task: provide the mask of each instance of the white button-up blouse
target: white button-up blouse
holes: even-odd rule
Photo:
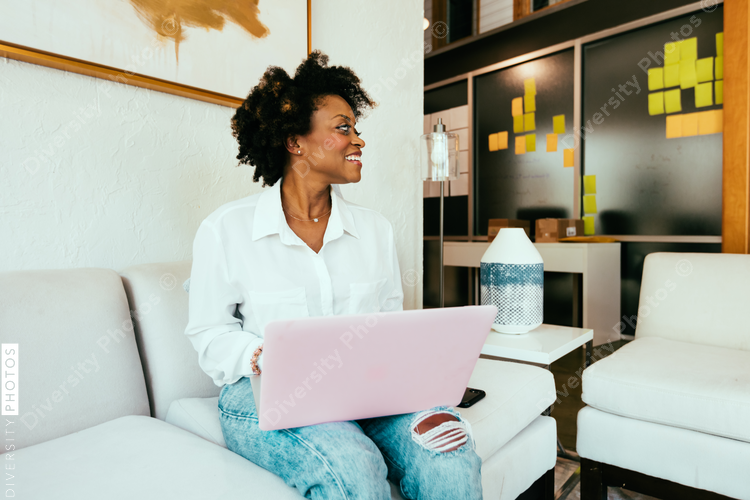
[[[199,365],[219,387],[253,375],[250,363],[254,351],[262,344],[265,326],[269,321],[314,316],[367,313],[403,310],[403,292],[392,227],[388,220],[377,212],[343,200],[337,190],[332,189],[332,207],[321,250],[317,254],[289,228],[282,210],[280,192],[282,180],[258,194],[223,205],[202,222],[194,239],[189,299],[189,320],[185,333],[198,353]]]

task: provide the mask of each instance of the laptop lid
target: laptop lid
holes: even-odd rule
[[[460,402],[497,312],[496,306],[469,306],[463,307],[306,318],[271,322],[266,325],[264,336],[263,373],[260,377],[252,377],[260,429],[270,430],[415,412],[438,406],[455,406]]]

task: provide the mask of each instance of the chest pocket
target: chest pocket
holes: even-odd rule
[[[374,282],[364,283],[354,283],[350,284],[349,314],[359,314],[380,312],[380,308],[379,293],[386,282],[386,278]]]
[[[309,316],[306,298],[305,287],[299,287],[287,290],[272,292],[261,292],[249,291],[248,295],[250,299],[251,307],[254,316],[259,330],[262,334],[267,323],[276,320],[284,320],[295,319]]]

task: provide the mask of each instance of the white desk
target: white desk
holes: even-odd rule
[[[621,320],[620,305],[620,243],[534,243],[544,262],[544,270],[554,272],[577,273],[582,274],[582,293],[583,327],[594,330],[594,346],[621,339],[618,326]],[[481,258],[489,246],[489,242],[463,242],[445,241],[444,246],[444,265],[451,266],[479,268]],[[574,305],[577,310],[577,292],[574,296]]]
[[[516,335],[503,334],[493,331],[488,335],[481,353],[483,355],[549,366],[555,361],[585,344],[593,340],[594,334],[593,330],[544,324],[526,334]]]

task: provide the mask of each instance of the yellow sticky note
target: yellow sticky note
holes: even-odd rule
[[[524,119],[524,131],[531,131],[535,130],[535,114],[533,113],[527,113],[523,115]]]
[[[536,134],[529,134],[525,136],[526,138],[526,152],[535,152],[536,150]]]
[[[525,94],[536,94],[535,79],[535,78],[524,79],[524,84]]]
[[[570,148],[572,149],[564,149],[564,167],[573,167],[574,165],[574,149]]]
[[[589,195],[596,194],[596,175],[583,175],[584,193],[585,195]]]
[[[697,82],[707,82],[713,80],[714,59],[712,56],[708,58],[698,59],[696,62],[696,74]]]
[[[593,214],[597,213],[596,196],[594,195],[583,195],[583,209],[584,213],[589,214]]]
[[[653,68],[648,70],[648,90],[658,90],[664,87],[664,68]]]
[[[676,86],[680,85],[680,67],[679,63],[670,65],[664,67],[664,87],[667,88]]]
[[[517,134],[518,133],[522,133],[524,130],[524,116],[522,115],[516,115],[518,116],[513,116],[513,132]]]
[[[565,114],[561,115],[557,115],[553,116],[553,132],[556,134],[565,134]]]
[[[512,100],[512,116],[515,117],[523,114],[523,99],[522,97],[518,97],[513,99]]]
[[[715,104],[723,104],[723,80],[717,80],[715,83]]]
[[[697,83],[696,67],[695,60],[690,60],[686,61],[680,61],[680,86],[682,89],[694,87]]]
[[[694,136],[698,134],[698,118],[697,113],[690,113],[682,115],[682,137],[687,137]]]
[[[723,80],[723,56],[720,56],[715,58],[715,79],[718,80]]]
[[[526,150],[526,140],[524,136],[516,136],[515,139],[515,154],[519,155],[520,154],[525,154]]]
[[[535,112],[536,108],[535,103],[535,95],[537,94],[525,94],[524,97],[524,105],[526,113]]]
[[[703,135],[719,133],[722,131],[721,114],[716,112],[722,110],[711,110],[698,113],[698,134]]]
[[[718,128],[718,132],[723,132],[723,109],[717,109],[712,111],[715,115],[716,123]]]
[[[713,86],[712,82],[707,82],[696,85],[695,90],[695,103],[696,107],[702,107],[709,106],[713,105]]]
[[[697,58],[697,37],[694,37],[683,40],[680,44],[680,61],[695,61]]]
[[[673,42],[669,42],[664,44],[664,62],[665,66],[679,63],[680,59],[679,45]]]
[[[657,92],[651,93],[648,96],[649,115],[653,115],[664,114],[664,103],[663,92]]]
[[[489,152],[493,152],[498,150],[498,138],[497,134],[490,134],[489,137]]]
[[[674,138],[682,137],[682,119],[683,115],[671,115],[666,117],[666,139]]]
[[[555,133],[551,134],[547,134],[546,139],[546,151],[549,152],[556,152],[557,150],[558,139],[558,135]]]
[[[503,150],[508,148],[508,132],[506,131],[502,131],[504,132],[499,132],[496,134],[497,138],[497,146],[498,150]]]
[[[584,222],[584,235],[594,235],[595,233],[595,226],[594,217],[592,216],[583,216],[582,219]]]
[[[681,89],[673,89],[664,92],[665,109],[666,113],[673,113],[682,111],[681,104]]]
[[[716,55],[719,56],[723,56],[723,44],[724,40],[723,36],[723,32],[721,32],[716,34]]]

